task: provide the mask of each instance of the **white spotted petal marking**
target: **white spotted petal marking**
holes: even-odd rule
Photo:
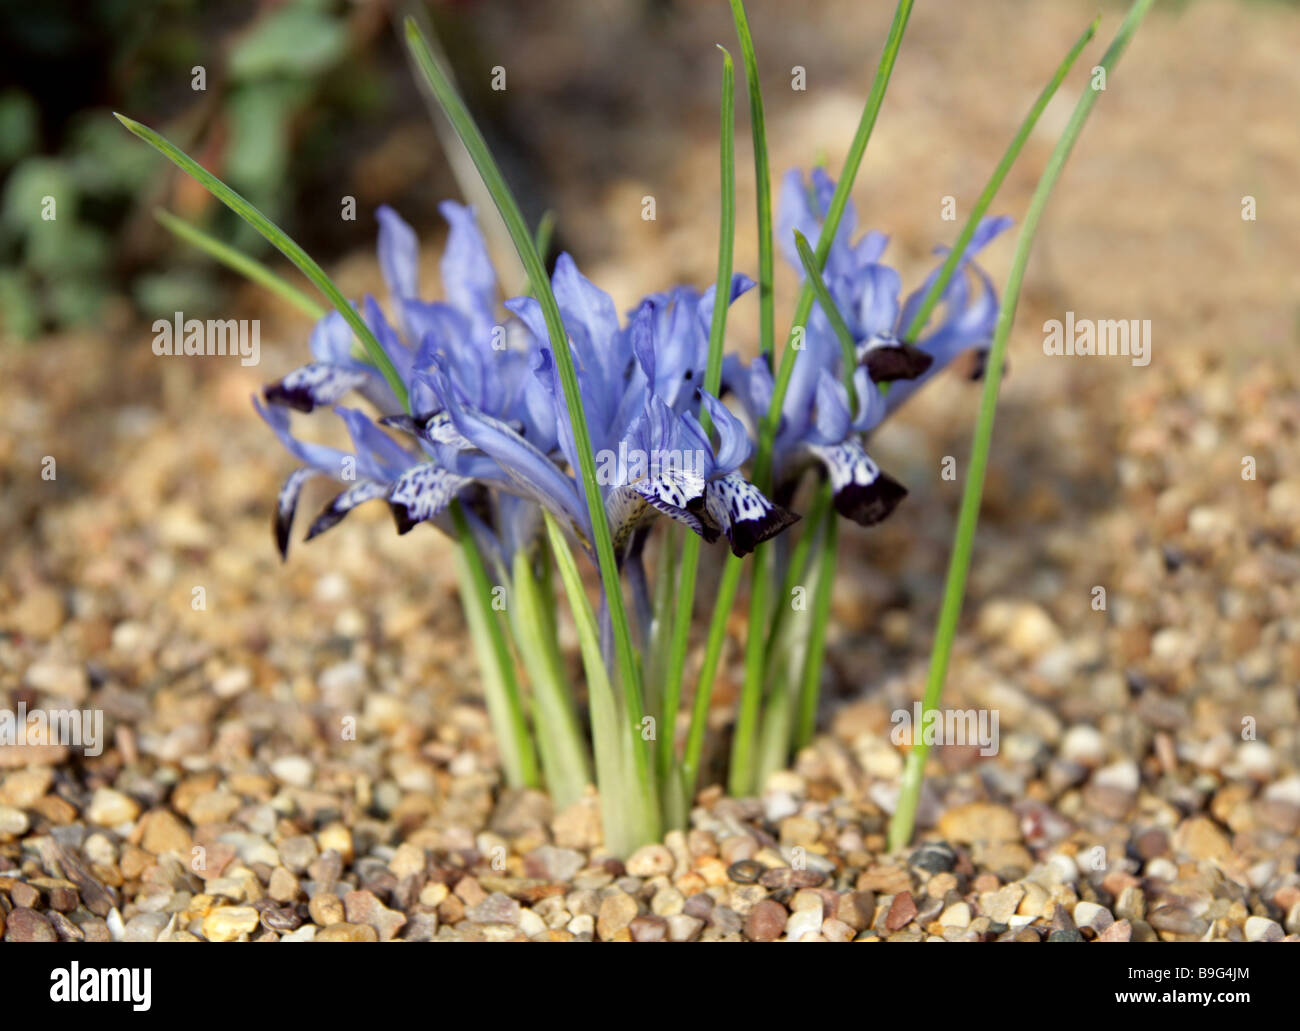
[[[314,408],[334,403],[350,391],[365,385],[369,378],[366,372],[327,362],[312,362],[289,373],[279,381],[266,387],[263,392],[267,402],[288,407],[301,412],[311,412]]]
[[[427,462],[415,465],[402,474],[390,487],[387,497],[396,522],[399,534],[404,534],[421,522],[434,518],[441,513],[454,498],[457,492],[470,481],[439,466]]]
[[[848,440],[839,444],[826,446],[809,445],[809,451],[827,467],[836,510],[842,515],[864,526],[874,525],[888,516],[907,494],[906,488],[880,469],[860,445],[855,440]]]
[[[705,508],[709,518],[728,538],[734,554],[741,556],[749,553],[759,544],[798,520],[798,516],[773,503],[739,473],[734,472],[709,482]]]

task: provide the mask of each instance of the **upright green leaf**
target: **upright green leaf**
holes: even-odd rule
[[[573,432],[581,480],[589,512],[595,551],[611,620],[620,682],[626,695],[629,713],[644,714],[639,667],[633,646],[609,524],[596,471],[592,442],[567,334],[549,280],[531,234],[516,201],[465,104],[434,57],[415,20],[408,17],[405,23],[407,41],[417,64],[474,163],[493,198],[528,275],[532,290],[542,309]],[[638,775],[643,791],[655,791],[648,747],[635,750]]]
[[[734,70],[732,58],[725,48],[719,47],[723,55],[720,143],[720,220],[717,270],[704,389],[715,396],[719,393],[733,266],[735,219],[734,115]],[[670,725],[659,741],[657,772],[663,792],[675,789],[669,782],[675,744],[673,732],[683,689],[685,657],[694,605],[700,548],[700,537],[689,533],[682,549],[676,609],[663,691],[665,720]],[[711,421],[707,409],[701,408],[700,421],[706,433],[711,429]]]
[[[1081,96],[1049,159],[1032,198],[1019,235],[986,366],[984,385],[941,608],[938,620],[923,703],[923,715],[939,706],[964,596],[978,519],[1007,344],[1037,227],[1053,189],[1099,95],[1096,89],[1088,88]],[[930,746],[922,740],[914,740],[907,758],[898,806],[889,825],[890,850],[900,850],[911,838]],[[1108,77],[1151,5],[1153,0],[1136,0],[1099,64]]]

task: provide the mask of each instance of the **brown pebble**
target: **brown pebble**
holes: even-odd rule
[[[682,911],[687,915],[707,922],[715,903],[714,898],[702,892],[691,896],[686,899]]]
[[[310,899],[309,906],[309,913],[314,923],[322,927],[343,922],[345,913],[342,900],[332,893],[326,892],[319,892]]]
[[[65,913],[73,912],[79,903],[78,893],[75,888],[59,886],[50,888],[49,893],[49,909]]]
[[[966,843],[983,842],[1015,842],[1021,839],[1020,823],[1015,813],[1006,807],[982,802],[973,802],[946,810],[940,817],[938,829],[943,838],[950,842]]]
[[[22,881],[17,881],[10,889],[10,897],[15,907],[28,908],[34,908],[40,900],[40,893],[36,888]]]
[[[453,888],[453,893],[463,901],[466,906],[474,906],[484,901],[489,896],[473,876],[466,876],[459,880]]]
[[[718,843],[714,835],[710,832],[698,829],[693,829],[687,833],[687,846],[690,853],[694,856],[716,856],[720,853]]]
[[[383,905],[373,893],[367,890],[359,890],[346,893],[343,900],[348,923],[369,925],[377,931],[381,940],[391,941],[406,922],[406,916]]]
[[[323,888],[332,887],[339,879],[342,873],[343,863],[341,854],[333,849],[327,849],[308,865],[308,874],[310,879],[316,882]]]
[[[1194,916],[1185,907],[1174,905],[1165,905],[1151,912],[1149,923],[1158,931],[1172,934],[1201,936],[1209,926],[1204,919]]]
[[[766,870],[763,864],[753,859],[743,859],[731,864],[727,870],[728,877],[736,884],[751,884],[756,883]]]
[[[106,922],[97,916],[82,920],[80,927],[87,942],[96,943],[109,942],[112,938]]]
[[[764,899],[751,908],[744,925],[744,935],[751,940],[766,942],[775,941],[784,930],[788,916],[787,909],[774,899]]]
[[[437,907],[437,915],[442,924],[457,924],[464,919],[466,908],[464,902],[455,895],[448,895]]]
[[[146,870],[155,863],[155,857],[139,847],[129,844],[123,847],[120,862],[120,866],[123,876],[128,880],[136,880],[141,878]]]
[[[278,867],[271,872],[269,880],[267,893],[273,899],[279,902],[286,903],[296,900],[300,891],[298,879],[284,867]]]
[[[774,891],[790,888],[799,889],[817,887],[826,881],[826,875],[812,870],[806,869],[799,870],[785,867],[781,867],[768,870],[760,876],[759,882],[762,886]]]
[[[1138,835],[1135,842],[1135,849],[1142,860],[1146,861],[1168,853],[1169,843],[1168,836],[1164,830],[1157,828],[1153,828]]]
[[[1127,920],[1119,920],[1108,927],[1097,937],[1096,942],[1131,942],[1133,929],[1131,923]]]
[[[664,941],[667,931],[667,921],[660,916],[642,915],[633,919],[628,928],[634,941],[639,942],[657,942]]]
[[[58,935],[46,917],[33,909],[25,907],[17,907],[8,914],[4,934],[4,940],[15,942],[54,942],[58,940]]]
[[[910,891],[903,891],[895,896],[886,919],[886,928],[891,931],[896,931],[901,929],[905,926],[917,915],[918,910]]]
[[[1231,842],[1227,835],[1208,817],[1193,817],[1181,824],[1175,834],[1175,847],[1180,854],[1195,860],[1222,860],[1231,855]]]
[[[317,932],[313,940],[317,942],[375,942],[379,941],[379,935],[373,927],[363,924],[354,924],[339,922],[324,928]]]
[[[873,891],[879,894],[897,894],[911,889],[912,879],[907,868],[902,866],[877,866],[864,871],[858,877],[856,888],[861,891]]]
[[[596,921],[596,930],[601,940],[608,941],[617,939],[621,932],[626,931],[632,921],[638,914],[638,903],[634,897],[622,892],[617,892],[601,900]]]
[[[81,928],[76,925],[63,913],[56,910],[52,910],[46,914],[49,921],[56,931],[60,939],[66,941],[85,941],[85,935]]]
[[[275,932],[286,932],[295,930],[302,924],[302,920],[293,906],[278,907],[274,906],[266,906],[261,910],[260,921],[267,930]]]
[[[868,927],[875,910],[875,898],[874,893],[867,891],[844,892],[838,899],[834,911],[834,918],[861,932]]]
[[[51,824],[62,826],[69,825],[78,819],[80,815],[77,810],[71,803],[59,796],[50,794],[39,799],[30,807],[32,811],[43,817]],[[50,760],[56,762],[61,762],[62,758]]]

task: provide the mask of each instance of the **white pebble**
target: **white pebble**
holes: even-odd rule
[[[1275,782],[1265,790],[1264,795],[1269,801],[1289,805],[1300,809],[1300,776],[1291,776]]]
[[[1087,927],[1100,932],[1112,925],[1114,921],[1112,914],[1104,907],[1096,903],[1085,901],[1080,901],[1075,906],[1073,912],[1073,918],[1077,926],[1081,928]]]
[[[222,672],[213,679],[212,684],[213,693],[219,698],[226,699],[235,697],[246,691],[252,684],[252,675],[250,670],[245,667],[234,667]]]
[[[1085,724],[1077,724],[1069,728],[1063,737],[1060,749],[1060,757],[1088,766],[1096,766],[1105,758],[1105,744],[1103,736],[1095,727]]]
[[[1071,856],[1062,853],[1058,853],[1051,856],[1047,864],[1048,870],[1054,879],[1063,884],[1073,884],[1078,880],[1079,872],[1077,864]]]
[[[520,910],[519,917],[519,926],[522,932],[530,938],[540,934],[544,934],[547,930],[546,924],[538,914],[531,909],[525,908]]]
[[[1261,781],[1268,781],[1272,779],[1277,769],[1277,763],[1272,749],[1267,743],[1260,741],[1247,741],[1238,746],[1236,760],[1247,777]]]
[[[818,906],[814,909],[801,910],[791,914],[787,921],[785,930],[788,941],[799,941],[806,935],[819,934],[823,920],[822,907]]]
[[[1134,794],[1138,791],[1140,784],[1140,772],[1136,762],[1129,760],[1122,760],[1097,770],[1093,776],[1093,782],[1098,786],[1111,788],[1128,793]]]
[[[1251,942],[1268,941],[1279,941],[1284,935],[1282,927],[1274,920],[1258,916],[1251,916],[1246,920],[1244,928],[1246,939]]]
[[[6,805],[0,805],[0,835],[8,835],[17,836],[26,832],[30,823],[26,813],[20,809]]]
[[[762,801],[765,819],[770,822],[774,823],[793,815],[798,812],[799,804],[792,794],[782,791],[776,791],[771,793],[764,795]]]
[[[271,773],[280,781],[293,787],[306,788],[310,786],[314,777],[314,764],[308,759],[301,756],[284,756],[273,760],[270,764]]]

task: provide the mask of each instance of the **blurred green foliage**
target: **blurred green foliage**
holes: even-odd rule
[[[359,8],[340,0],[252,0],[216,5],[187,0],[91,0],[69,4],[48,0],[0,26],[18,57],[18,81],[25,83],[0,95],[0,329],[26,339],[50,328],[94,324],[114,291],[129,292],[143,311],[213,308],[218,302],[217,270],[151,225],[130,234],[145,209],[168,195],[172,174],[110,117],[115,108],[142,118],[197,151],[243,194],[276,219],[296,192],[292,179],[296,158],[322,149],[303,134],[330,133],[332,112],[352,118],[380,97],[375,26],[384,28],[383,12],[356,31]],[[205,206],[182,212],[243,249],[257,251],[264,243],[218,211]]]

